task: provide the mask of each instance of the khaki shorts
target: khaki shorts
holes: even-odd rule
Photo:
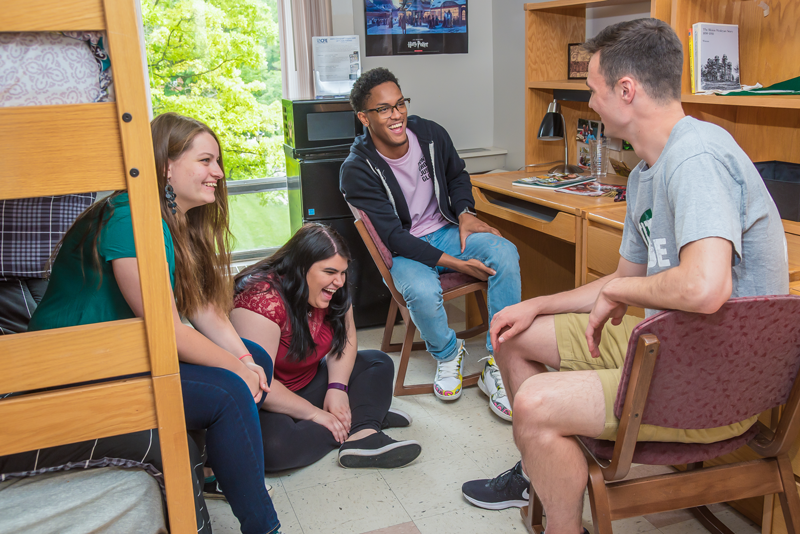
[[[585,336],[585,331],[588,324],[588,314],[563,314],[555,316],[555,328],[558,347],[561,361],[560,371],[581,371],[592,370],[598,373],[602,386],[605,402],[605,429],[598,438],[604,440],[615,440],[619,423],[614,413],[614,406],[629,339],[634,328],[642,319],[637,317],[626,315],[620,325],[615,326],[607,321],[602,334],[599,349],[601,354],[600,358],[593,358],[590,354]],[[710,443],[724,440],[741,435],[753,425],[757,419],[757,415],[742,422],[722,427],[706,429],[684,429],[668,428],[644,424],[640,426],[638,441],[652,441],[694,443]]]

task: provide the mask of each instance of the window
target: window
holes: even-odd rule
[[[222,145],[229,194],[231,229],[235,238],[234,261],[265,256],[288,240],[290,234],[281,112],[282,85],[277,18],[277,0],[142,0],[142,7],[153,116],[170,111],[196,118],[206,123],[217,133]]]

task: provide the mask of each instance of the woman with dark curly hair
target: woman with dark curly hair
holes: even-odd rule
[[[275,368],[272,388],[260,411],[266,471],[271,472],[309,465],[339,447],[338,462],[344,467],[400,467],[413,461],[421,452],[421,446],[414,440],[394,441],[382,432],[383,428],[410,425],[411,417],[398,410],[390,410],[394,370],[392,361],[385,353],[373,350],[358,351],[347,274],[350,254],[342,238],[332,229],[320,224],[304,225],[275,255],[246,269],[236,277],[234,306],[230,320],[239,334],[260,344],[275,362],[256,362],[267,368]]]

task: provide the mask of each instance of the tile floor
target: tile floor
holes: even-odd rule
[[[525,532],[518,510],[489,511],[472,507],[460,494],[461,483],[468,480],[493,477],[514,465],[519,457],[513,442],[511,424],[498,418],[489,410],[487,399],[476,387],[465,389],[459,401],[448,403],[440,401],[432,394],[393,399],[393,406],[413,415],[414,423],[408,428],[387,430],[392,437],[418,440],[423,448],[421,456],[409,466],[395,470],[349,470],[338,467],[335,450],[312,466],[266,477],[266,481],[275,487],[274,505],[282,523],[282,534],[427,534]],[[655,534],[701,534],[708,532],[684,510],[617,521],[612,524],[616,534],[650,533]],[[231,534],[240,532],[238,522],[224,501],[207,501],[215,534]],[[425,351],[415,351],[409,366],[406,383],[430,382],[436,365]],[[711,508],[736,534],[756,534],[759,528],[727,505],[716,505]],[[470,355],[464,374],[478,371],[483,364],[476,361],[487,354],[481,335],[467,342]],[[359,329],[359,349],[379,349],[383,328]],[[457,302],[448,310],[453,327],[464,321],[463,304]],[[655,468],[637,465],[632,472],[635,477],[653,473]],[[586,496],[584,511],[584,525],[592,532],[589,502]],[[402,335],[401,328],[397,327],[394,333],[395,341]],[[396,366],[400,357],[393,353]]]

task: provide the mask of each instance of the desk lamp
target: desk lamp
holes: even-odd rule
[[[548,106],[547,112],[542,121],[537,135],[537,139],[545,141],[553,141],[564,140],[565,148],[565,158],[564,165],[559,165],[550,169],[549,172],[566,173],[582,173],[585,171],[579,167],[568,164],[568,149],[565,120],[561,112],[560,104],[555,100]]]

